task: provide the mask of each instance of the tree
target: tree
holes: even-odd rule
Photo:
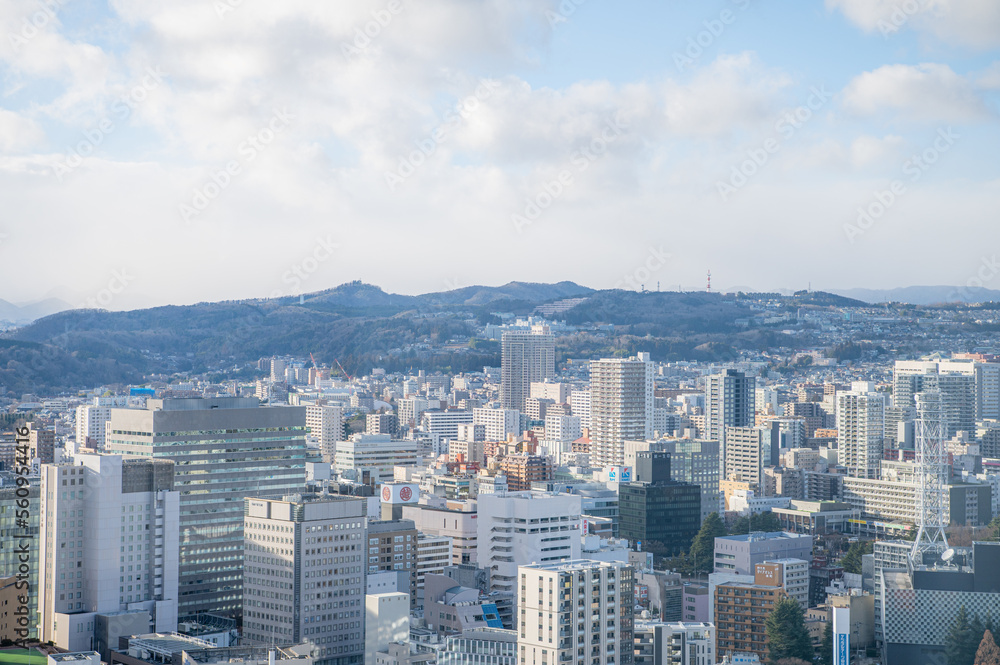
[[[974,660],[974,665],[1000,665],[1000,651],[990,630],[986,630],[981,641]]]
[[[768,646],[768,662],[772,665],[777,665],[779,661],[789,658],[795,658],[811,662],[813,658],[813,649],[808,631],[805,626],[803,610],[797,601],[788,597],[783,597],[775,605],[765,623],[765,629]]]
[[[826,622],[822,639],[820,644],[818,656],[816,660],[817,665],[832,665],[832,652],[833,642],[832,619]]]
[[[963,604],[950,627],[945,640],[945,654],[948,665],[973,665],[978,644],[981,638],[974,634],[967,610]]]
[[[851,544],[847,552],[841,560],[840,565],[844,568],[845,572],[857,574],[862,574],[862,555],[871,554],[873,550],[873,544],[869,541],[860,541]]]
[[[716,511],[706,517],[692,543],[689,554],[692,565],[691,569],[693,574],[710,573],[714,570],[714,556],[715,538],[727,535],[725,525]]]
[[[780,521],[774,513],[770,511],[760,513],[741,517],[736,520],[730,530],[730,535],[743,535],[752,532],[773,532],[783,530]]]

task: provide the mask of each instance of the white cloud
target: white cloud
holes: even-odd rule
[[[27,149],[36,147],[44,140],[44,133],[39,125],[34,121],[9,110],[0,108],[0,151],[7,152],[20,152]]]
[[[934,37],[947,43],[981,49],[1000,48],[1000,4],[993,0],[826,0],[827,9],[838,9],[852,22],[867,32],[877,32],[889,37],[902,30],[911,28]]]
[[[993,115],[971,82],[944,64],[926,63],[915,66],[907,65],[886,65],[869,72],[865,72],[851,80],[843,91],[843,104],[846,109],[859,115],[870,115],[893,110],[899,118],[935,122],[952,122],[956,123],[981,121]]]

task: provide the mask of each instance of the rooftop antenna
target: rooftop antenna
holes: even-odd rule
[[[916,425],[916,462],[919,481],[917,499],[919,525],[910,556],[913,567],[923,564],[925,552],[940,552],[949,550],[945,529],[950,521],[946,517],[944,492],[947,479],[947,455],[945,443],[945,428],[942,396],[939,390],[917,392],[916,399],[919,416]]]
[[[707,292],[711,294],[711,272],[712,271],[708,270],[707,277]]]

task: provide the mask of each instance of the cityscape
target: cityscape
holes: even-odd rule
[[[1000,665],[1000,160],[1000,4],[995,0],[337,0],[0,0],[0,665]]]

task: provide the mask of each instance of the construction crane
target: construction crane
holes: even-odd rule
[[[353,377],[346,372],[343,367],[340,363],[338,359],[335,359],[335,362],[340,370],[349,381],[354,379],[353,378]]]

